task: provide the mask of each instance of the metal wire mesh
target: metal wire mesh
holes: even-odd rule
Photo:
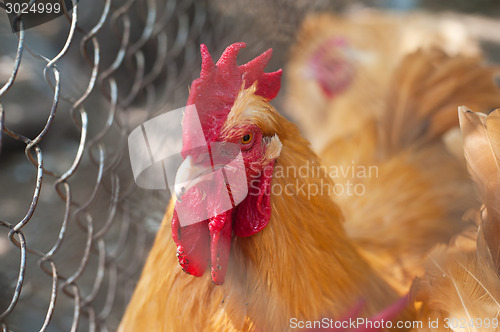
[[[244,39],[250,49],[264,50],[273,46],[275,54],[269,70],[277,69],[285,60],[286,52],[300,21],[307,11],[344,6],[347,1],[254,1],[250,7],[246,1],[148,0],[97,0],[77,2],[73,0],[74,8],[63,16],[43,25],[14,34],[10,29],[6,15],[0,15],[0,83],[0,118],[0,326],[3,331],[107,331],[116,329],[132,291],[168,198],[165,193],[142,191],[135,186],[128,161],[126,139],[131,129],[156,114],[182,106],[185,102],[190,82],[199,71],[199,43],[204,42],[215,55],[231,42]],[[242,63],[258,52],[244,52]]]
[[[49,56],[28,38],[50,40],[43,32],[23,30],[17,35],[17,48],[10,75],[0,91],[0,126],[5,136],[24,143],[25,155],[34,167],[30,172],[35,174],[31,203],[24,217],[17,219],[1,219],[0,224],[7,232],[9,241],[17,247],[18,273],[13,290],[7,285],[5,295],[12,295],[0,317],[2,330],[46,330],[57,315],[62,318],[50,325],[52,330],[75,330],[86,327],[89,331],[115,329],[127,294],[119,290],[133,280],[140,268],[148,241],[148,232],[127,198],[133,193],[137,194],[134,186],[123,181],[119,169],[121,164],[126,164],[124,145],[131,115],[125,111],[134,103],[145,103],[143,118],[152,112],[158,78],[166,72],[177,79],[168,80],[162,94],[165,99],[174,100],[176,87],[186,83],[190,72],[174,72],[179,67],[176,61],[184,61],[183,68],[189,68],[201,33],[208,25],[204,3],[184,2],[134,1],[115,3],[108,1],[93,4],[100,7],[101,14],[96,23],[90,24],[88,18],[98,12],[90,6],[77,6],[63,18],[51,23],[50,31],[59,31],[52,41],[64,43],[56,55]],[[16,89],[23,89],[26,98],[38,100],[36,112],[45,113],[45,126],[35,135],[27,136],[10,129],[9,120],[16,102],[9,99],[9,93],[16,99]],[[63,167],[45,162],[46,155],[59,148],[53,144],[44,145],[50,130],[55,130],[61,112],[66,112],[73,123],[64,118],[64,127],[73,126],[71,136],[79,139],[62,151],[69,167]],[[21,86],[21,64],[39,69],[48,88],[41,96]],[[42,203],[42,188],[55,191],[46,199],[55,206],[54,193],[58,196],[60,206],[53,209]],[[57,235],[54,240],[41,237],[31,240],[41,228],[47,228]],[[29,308],[31,304],[41,305],[44,299],[46,304],[45,318],[31,317],[38,312],[37,308]],[[65,91],[64,85],[76,80],[81,83],[78,87],[81,92]],[[147,57],[154,57],[153,65],[149,67],[146,62]],[[39,209],[46,210],[45,216],[36,218]],[[2,185],[4,193],[17,189]],[[7,254],[11,259],[16,251],[9,248]],[[72,52],[80,46],[80,59]],[[33,259],[41,270],[33,271]],[[103,31],[106,23],[111,31]],[[88,22],[80,22],[85,15]],[[73,68],[64,73],[62,68]],[[52,101],[47,105],[50,94]],[[42,234],[51,234],[45,230]]]

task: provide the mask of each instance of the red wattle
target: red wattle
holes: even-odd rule
[[[259,178],[250,179],[248,196],[239,204],[235,219],[234,229],[235,235],[242,237],[247,237],[255,234],[262,230],[269,222],[271,214],[271,204],[270,200],[271,196],[271,186],[274,161],[273,161],[265,167],[263,172]]]
[[[211,272],[212,280],[215,284],[220,285],[224,283],[226,273],[227,269],[230,251],[232,236],[232,210],[231,210],[210,219],[208,226],[211,238],[210,248],[211,252]]]
[[[202,276],[210,264],[212,280],[215,284],[220,285],[224,282],[230,250],[232,235],[232,208],[213,217],[216,211],[224,210],[220,193],[228,187],[222,180],[213,182],[202,182],[191,188],[182,197],[182,201],[176,201],[172,222],[172,234],[174,241],[177,245],[177,254],[179,262],[184,271],[195,276]],[[206,215],[208,219],[197,221],[197,217]]]
[[[183,227],[180,226],[179,219],[175,210],[174,211],[172,221],[172,235],[177,247],[177,256],[182,269],[187,273],[196,276],[202,276],[207,268],[210,260],[209,252],[210,248],[208,226],[208,221],[204,221]]]

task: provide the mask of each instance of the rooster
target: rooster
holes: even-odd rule
[[[237,146],[241,154],[247,178],[247,195],[239,204],[234,204],[239,193],[223,184],[213,190],[202,185],[181,187],[175,200],[170,203],[136,289],[120,325],[120,331],[150,330],[154,331],[201,330],[244,331],[289,331],[291,318],[303,321],[324,317],[341,318],[362,300],[364,306],[357,314],[361,317],[374,317],[396,304],[407,282],[386,275],[391,243],[400,244],[400,235],[392,232],[393,241],[370,255],[368,236],[355,231],[355,225],[367,224],[362,230],[375,230],[385,222],[380,216],[385,213],[389,224],[394,226],[408,208],[396,204],[406,204],[412,197],[417,201],[413,212],[422,209],[424,222],[419,221],[417,213],[403,220],[403,227],[430,242],[438,242],[443,236],[432,231],[446,229],[449,225],[446,221],[440,226],[428,227],[450,212],[441,207],[432,193],[419,200],[419,195],[435,188],[432,183],[436,176],[444,176],[443,181],[460,179],[462,173],[453,156],[429,160],[429,151],[435,156],[444,150],[436,142],[445,128],[450,127],[447,111],[434,118],[432,114],[413,112],[422,131],[405,135],[385,136],[381,128],[389,128],[388,134],[402,128],[391,121],[363,122],[359,133],[347,139],[332,142],[331,154],[338,155],[338,165],[357,156],[360,161],[399,172],[399,180],[384,174],[387,184],[364,183],[374,192],[350,205],[345,203],[347,197],[333,197],[328,189],[324,192],[320,188],[334,188],[334,182],[296,126],[279,114],[268,102],[279,92],[281,71],[265,74],[263,70],[271,56],[271,49],[245,65],[236,66],[236,56],[244,43],[236,43],[227,48],[215,65],[205,46],[201,47],[202,71],[191,87],[188,103],[196,105],[202,129],[193,132],[195,116],[187,111],[183,121],[183,162],[176,176],[180,183],[189,183],[197,176],[210,173],[214,164],[218,169],[217,158],[208,158],[195,147],[202,135],[213,151],[218,144]],[[221,192],[228,189],[233,199],[232,209],[185,227],[178,213],[187,211],[194,217],[220,209],[219,204],[198,189],[203,187],[206,192]],[[401,75],[409,68],[416,68],[437,56],[438,64],[453,63],[453,58],[433,54],[417,53],[401,66]],[[414,316],[413,308],[399,308],[398,319],[411,320]],[[480,82],[492,81],[491,69],[479,70]],[[400,138],[410,138],[416,143],[390,144],[392,138],[398,143]],[[425,168],[441,166],[448,171],[440,173]],[[415,72],[410,70],[408,76],[410,82],[415,82]],[[458,204],[466,203],[459,190],[455,197],[459,197]],[[438,123],[438,128],[425,126],[431,120]],[[412,114],[410,108],[402,108],[402,115]],[[452,193],[449,186],[437,196]],[[412,186],[414,177],[420,185],[415,190]],[[404,248],[406,254],[411,244],[419,244],[417,239]],[[401,196],[403,200],[395,204],[389,202]],[[473,69],[482,68],[480,62],[474,62]],[[371,244],[378,244],[375,232]],[[445,93],[443,101],[450,101]]]
[[[238,331],[281,331],[290,329],[290,319],[311,320],[322,316],[339,317],[361,300],[367,303],[359,314],[369,318],[388,307],[400,297],[371,267],[359,253],[343,229],[343,214],[328,194],[311,195],[302,188],[319,188],[334,185],[323,168],[312,169],[320,162],[296,126],[279,114],[268,102],[279,92],[281,71],[266,74],[262,71],[272,55],[271,49],[245,65],[236,66],[236,54],[246,44],[236,43],[227,48],[215,65],[205,46],[201,46],[202,66],[200,77],[192,83],[188,104],[195,104],[204,133],[183,130],[183,162],[178,173],[184,183],[193,176],[211,170],[209,162],[191,149],[198,135],[204,135],[207,143],[224,142],[236,144],[241,149],[248,181],[248,194],[242,202],[228,211],[192,225],[181,227],[177,210],[187,206],[197,214],[213,208],[196,188],[184,188],[181,202],[171,201],[136,289],[120,325],[120,331],[186,331],[209,330]],[[186,112],[183,128],[191,128],[192,118]],[[304,177],[293,171],[302,168],[315,175]],[[287,195],[272,194],[279,189],[287,189]],[[410,308],[400,314],[408,319],[412,313]]]

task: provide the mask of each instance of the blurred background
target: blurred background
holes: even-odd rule
[[[5,331],[115,331],[136,282],[169,198],[168,192],[140,190],[134,183],[128,155],[127,138],[131,130],[153,116],[185,105],[190,82],[200,74],[199,43],[206,43],[215,60],[227,45],[236,41],[246,41],[247,49],[241,53],[240,64],[271,48],[275,51],[267,71],[285,67],[301,21],[310,13],[327,11],[339,13],[373,8],[386,11],[425,11],[453,16],[465,22],[479,41],[489,61],[500,62],[500,39],[495,18],[500,14],[500,2],[493,0],[466,1],[396,0],[351,1],[343,0],[256,0],[251,2],[240,0],[85,0],[65,15],[39,26],[14,34],[6,14],[0,12],[0,170],[0,327]],[[279,110],[283,102],[282,92],[274,103]]]

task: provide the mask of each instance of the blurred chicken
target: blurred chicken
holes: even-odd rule
[[[423,273],[423,264],[427,255],[436,244],[449,242],[452,237],[460,233],[468,225],[459,221],[467,210],[478,206],[464,162],[451,154],[441,137],[458,125],[456,106],[465,104],[472,105],[478,110],[487,111],[500,104],[500,92],[494,82],[495,67],[486,66],[480,57],[450,56],[435,49],[417,51],[404,57],[394,72],[384,98],[384,104],[378,117],[361,119],[353,114],[349,119],[350,123],[358,125],[360,129],[347,136],[333,140],[320,155],[323,163],[333,169],[343,170],[332,175],[341,190],[335,192],[336,199],[346,219],[344,226],[348,235],[358,246],[365,257],[386,279],[390,284],[402,293],[406,293],[414,277]],[[367,115],[372,104],[368,103],[363,107]],[[459,140],[455,145],[462,145]]]
[[[308,17],[303,24],[296,43],[290,52],[291,56],[286,69],[286,90],[284,111],[296,120],[305,136],[311,143],[315,152],[320,152],[332,137],[339,137],[358,129],[363,121],[352,121],[352,117],[361,118],[376,116],[383,112],[385,95],[394,71],[404,56],[419,49],[437,46],[450,56],[461,54],[470,56],[479,55],[478,43],[468,36],[465,26],[455,19],[421,13],[404,14],[386,13],[365,10],[339,16],[331,14],[315,14]]]
[[[469,171],[476,184],[483,205],[480,211],[473,215],[472,219],[477,220],[478,225],[471,225],[468,230],[455,239],[448,248],[443,246],[435,250],[432,254],[427,267],[425,276],[415,282],[412,291],[417,300],[423,302],[420,312],[424,330],[430,330],[429,322],[435,322],[432,331],[447,331],[451,329],[455,331],[500,331],[500,307],[500,108],[487,116],[481,113],[474,113],[463,107],[459,110],[460,124],[464,138],[464,149]]]

